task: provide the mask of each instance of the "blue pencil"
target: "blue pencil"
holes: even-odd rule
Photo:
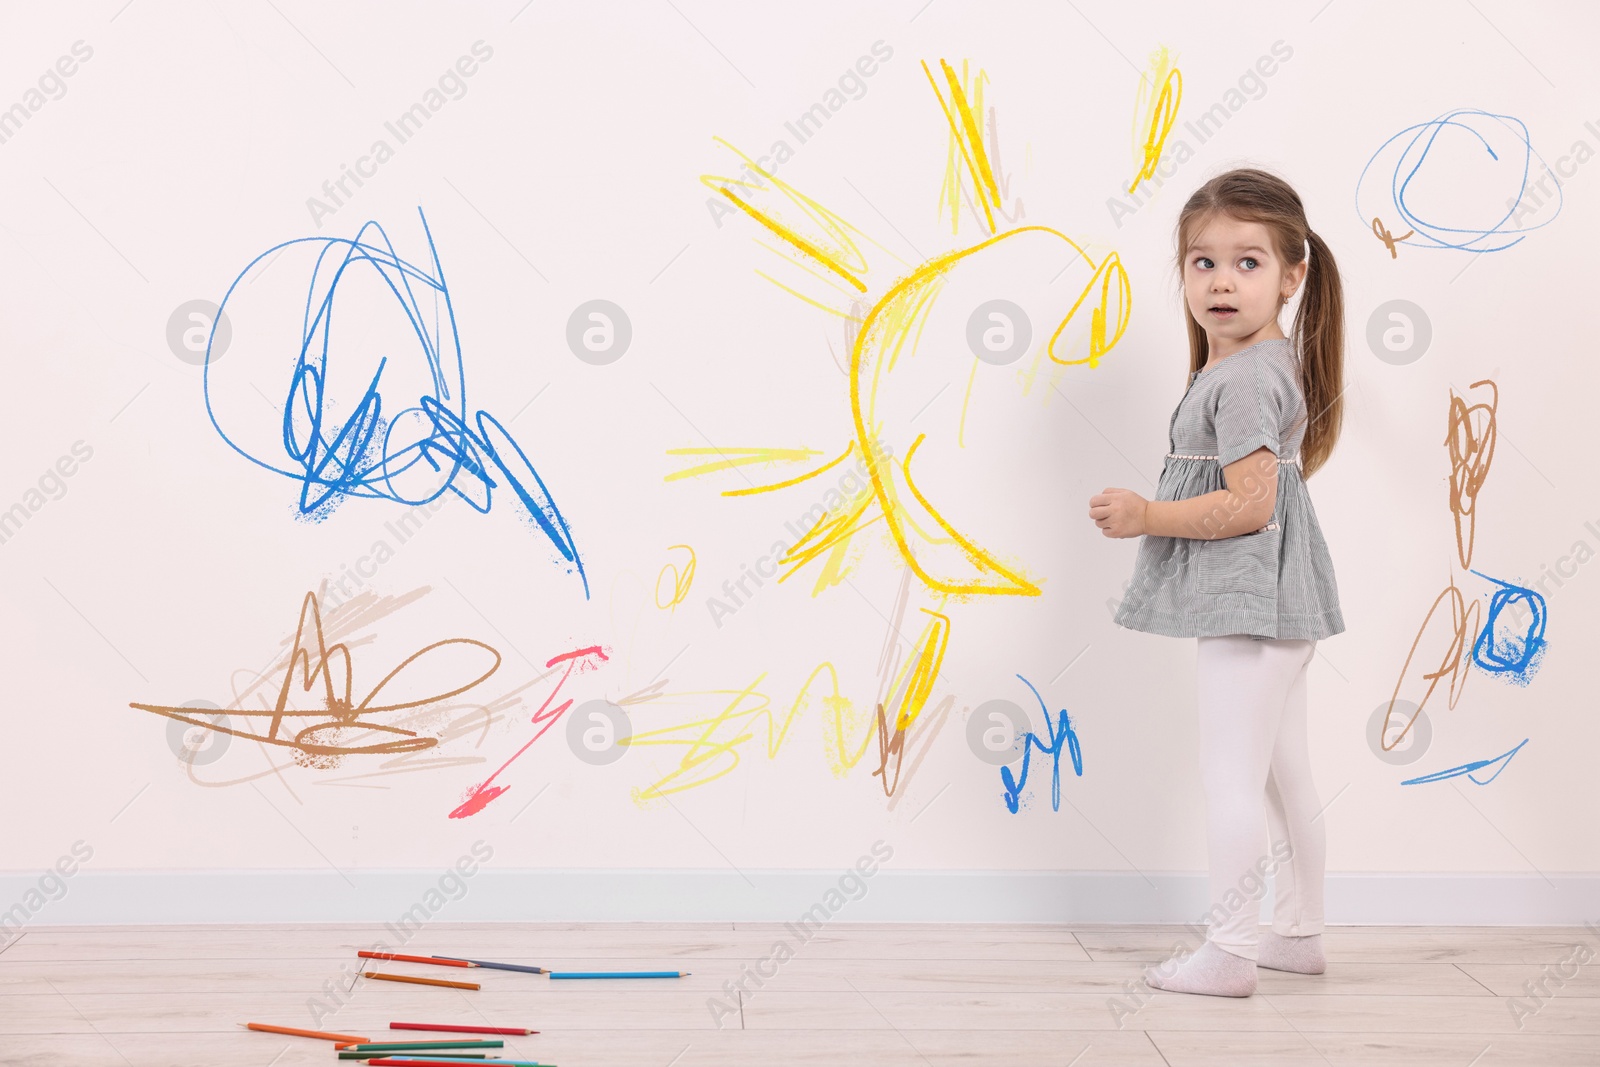
[[[686,976],[691,972],[665,971],[643,971],[639,972],[549,972],[550,979],[588,979],[611,978],[674,978]]]

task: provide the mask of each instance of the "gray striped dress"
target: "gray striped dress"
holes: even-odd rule
[[[1288,339],[1269,339],[1217,360],[1195,373],[1170,422],[1170,446],[1154,500],[1185,499],[1226,488],[1222,468],[1264,446],[1279,457],[1276,505],[1270,522],[1257,531],[1215,539],[1143,535],[1132,574],[1113,619],[1126,628],[1173,637],[1247,634],[1257,638],[1322,639],[1345,630],[1331,558],[1298,464],[1306,411],[1293,344]]]

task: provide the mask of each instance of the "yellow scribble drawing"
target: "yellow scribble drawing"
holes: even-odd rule
[[[848,380],[852,438],[838,450],[757,447],[669,449],[694,465],[667,475],[668,481],[749,466],[832,458],[794,477],[723,491],[729,497],[793,488],[853,458],[866,468],[868,485],[826,506],[782,556],[783,580],[813,560],[823,560],[812,595],[842,580],[851,539],[881,519],[892,548],[939,605],[980,595],[1039,596],[1041,585],[1020,563],[1003,557],[951,522],[918,461],[920,455],[939,456],[941,447],[961,447],[981,360],[962,342],[955,366],[915,357],[925,329],[947,290],[995,297],[1026,284],[1044,294],[1028,317],[1042,325],[1016,375],[1026,391],[1042,367],[1095,366],[1122,339],[1132,312],[1129,277],[1115,250],[1095,255],[1058,229],[1043,225],[1008,225],[1022,213],[1019,198],[1012,213],[1004,206],[1008,182],[1000,168],[994,108],[985,109],[986,72],[960,74],[942,60],[921,65],[946,120],[949,146],[939,208],[957,230],[962,202],[968,203],[985,234],[976,242],[932,256],[885,286],[876,279],[868,248],[900,258],[828,208],[772,174],[725,140],[713,138],[741,159],[743,178],[703,173],[700,180],[758,226],[758,242],[807,277],[808,294],[759,269],[756,273],[809,305],[844,320],[849,344]],[[880,702],[878,716],[886,791],[891,792],[886,765],[927,703],[950,635],[949,615],[929,610],[934,619],[920,639],[894,704],[893,741],[889,738],[888,709]],[[931,402],[916,375],[965,378],[965,394],[954,426],[912,425]],[[1179,82],[1164,84],[1149,142],[1157,151],[1171,124]],[[838,772],[856,765],[870,738],[853,751],[839,719],[832,762]],[[968,325],[965,305],[941,317],[938,341]]]
[[[669,481],[750,465],[802,461],[823,453],[805,448],[694,448],[668,449],[668,455],[718,457],[717,461],[710,461],[666,475],[664,480]],[[752,490],[731,490],[722,495],[738,495]],[[795,479],[783,484],[792,484],[800,479]]]
[[[940,193],[941,208],[948,208],[952,235],[959,233],[960,208],[963,202],[975,215],[987,233],[995,233],[994,216],[998,213],[1009,223],[1026,216],[1021,198],[1017,196],[1014,210],[1006,211],[1003,202],[1010,185],[1000,163],[998,120],[993,106],[985,109],[984,91],[989,81],[987,73],[981,70],[975,75],[969,74],[967,61],[963,61],[958,85],[952,71],[948,77],[955,89],[948,104],[939,84],[929,71],[928,77],[943,108],[950,132],[947,142],[945,172]],[[984,142],[983,128],[987,130],[986,150],[976,155],[968,149],[968,144]]]
[[[900,667],[888,687],[888,699],[878,703],[875,717],[864,717],[842,693],[837,669],[828,661],[817,666],[807,678],[780,724],[774,717],[770,697],[758,688],[766,676],[765,671],[741,690],[721,689],[666,692],[652,688],[616,701],[634,716],[641,705],[703,704],[708,697],[720,700],[720,709],[711,715],[656,729],[636,730],[618,743],[631,747],[666,746],[682,750],[676,766],[647,786],[630,790],[634,803],[642,808],[666,795],[704,786],[732,772],[741,762],[740,748],[755,738],[756,720],[764,720],[767,758],[775,759],[799,714],[809,706],[813,686],[826,674],[822,703],[824,751],[835,776],[840,778],[861,761],[876,732],[880,757],[872,775],[880,777],[885,795],[892,798],[901,778],[908,733],[921,716],[942,664],[950,629],[948,616],[921,608],[930,617],[907,660]],[[941,722],[955,702],[949,696],[938,708]]]
[[[1141,181],[1147,181],[1155,175],[1165,143],[1176,121],[1182,97],[1182,76],[1167,48],[1163,46],[1151,55],[1151,71],[1142,76],[1135,106],[1134,144],[1138,168],[1132,181],[1127,188],[1128,193],[1134,193]]]
[[[618,705],[632,709],[645,704],[702,703],[705,697],[723,699],[720,710],[710,716],[655,730],[637,730],[618,743],[633,747],[667,746],[684,749],[675,767],[644,788],[634,787],[630,792],[634,803],[642,808],[670,794],[702,786],[731,773],[740,763],[740,748],[755,737],[753,725],[758,718],[765,721],[767,758],[776,758],[797,716],[808,706],[813,685],[826,672],[828,685],[822,699],[832,737],[843,737],[845,717],[854,715],[849,701],[840,691],[838,673],[831,663],[824,662],[812,671],[780,724],[775,721],[769,696],[758,689],[766,675],[764,671],[742,690],[722,689],[674,692],[648,691],[618,700]]]
[[[682,549],[688,553],[688,558],[681,569],[674,563],[666,563],[658,575],[655,590],[655,599],[657,608],[663,610],[672,610],[687,597],[693,582],[696,564],[696,554],[691,546],[683,544],[669,546],[669,550]],[[662,599],[662,583],[671,573],[671,595],[664,603]]]

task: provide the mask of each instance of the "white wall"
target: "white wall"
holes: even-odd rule
[[[1585,427],[1598,378],[1586,326],[1600,113],[1582,109],[1593,15],[1558,6],[1464,16],[1444,6],[1244,4],[1226,14],[1187,5],[837,5],[805,12],[706,3],[554,8],[512,2],[454,5],[160,5],[30,8],[8,20],[0,105],[20,104],[0,150],[0,249],[10,384],[0,509],[16,506],[0,547],[0,604],[8,673],[0,851],[7,905],[82,840],[93,879],[246,869],[437,872],[484,839],[499,870],[842,871],[881,839],[902,872],[1202,873],[1206,857],[1194,724],[1193,642],[1130,632],[1110,622],[1137,543],[1101,537],[1086,501],[1107,485],[1153,494],[1187,360],[1171,257],[1172,222],[1188,191],[1228,165],[1262,164],[1293,181],[1347,281],[1347,421],[1334,461],[1309,484],[1335,563],[1348,632],[1321,643],[1311,674],[1314,753],[1334,875],[1486,875],[1547,892],[1560,872],[1592,913],[1600,840],[1592,814],[1591,656],[1600,585],[1586,566],[1600,533]],[[809,470],[792,462],[672,480],[683,448],[806,448],[830,460],[850,441],[845,285],[772,253],[779,241],[743,216],[714,214],[701,174],[733,174],[738,160],[716,137],[756,157],[782,139],[794,150],[777,175],[859,230],[870,304],[917,265],[987,236],[964,208],[955,234],[939,196],[951,142],[923,61],[983,69],[1008,207],[1126,265],[1134,295],[1128,332],[1097,367],[977,366],[959,334],[971,301],[1038,296],[1049,257],[1008,259],[988,277],[955,276],[918,350],[895,454],[924,432],[917,482],[957,526],[1038,582],[1043,595],[940,599],[912,580],[881,519],[854,538],[838,583],[818,590],[819,560],[717,620],[706,602],[771,551],[844,468],[775,494],[720,495]],[[405,262],[433,271],[421,210],[449,287],[470,416],[485,409],[510,428],[569,524],[589,590],[501,488],[486,515],[454,497],[433,512],[357,496],[313,522],[297,517],[300,483],[243,459],[208,420],[200,354],[168,344],[175,310],[229,294],[230,345],[211,365],[212,411],[241,449],[286,466],[279,433],[317,247],[307,241],[245,268],[284,241],[352,237],[374,220]],[[129,704],[229,703],[282,654],[306,592],[362,570],[362,591],[390,602],[349,630],[357,698],[410,653],[446,638],[483,642],[503,657],[494,675],[411,728],[442,742],[411,759],[347,754],[336,767],[297,766],[289,749],[214,735],[186,766],[163,718]],[[1404,766],[1377,758],[1365,727],[1395,693],[1418,702],[1450,650],[1450,628],[1428,610],[1452,581],[1482,628],[1499,581],[1540,590],[1548,651],[1522,685],[1464,663],[1428,697],[1429,748]],[[340,284],[328,417],[345,419],[382,357],[387,415],[430,389],[415,334],[369,271]],[[1007,811],[999,770],[966,741],[973,709],[1003,699],[1044,719],[1020,675],[1073,718],[1084,774],[1063,757],[1060,811],[1051,810],[1049,759],[1035,752],[1020,812]],[[872,720],[885,653],[903,664],[931,615],[949,617],[948,645],[892,798],[884,796]],[[1387,188],[1410,167],[1385,141],[1462,107],[1508,117],[1443,126],[1406,195],[1410,211],[1473,240],[1521,197],[1515,245],[1483,253],[1438,247],[1421,231],[1391,258],[1370,218],[1406,232]],[[1134,174],[1139,73],[1164,45],[1184,75],[1171,176],[1131,214],[1107,203]],[[1451,397],[1487,403],[1485,378],[1499,387],[1494,455],[1474,501],[1471,573],[1457,561],[1448,436]],[[559,680],[555,707],[625,699],[634,733],[683,726],[674,744],[634,746],[605,766],[578,758],[564,713],[544,734],[531,720]],[[567,346],[568,316],[597,297],[624,309],[633,339],[614,363],[585,363]],[[1409,363],[1378,358],[1367,329],[1397,299],[1426,315],[1432,341]],[[452,644],[401,680],[416,699],[482,673],[483,649]],[[479,42],[473,73],[404,144],[387,128]],[[822,663],[836,671],[851,769],[838,765],[825,670],[773,756],[763,705],[780,724]],[[804,144],[788,128],[880,42],[874,70]],[[393,152],[329,215],[307,206],[382,139]],[[1529,739],[1494,781],[1400,782],[1505,753]],[[1514,121],[1527,126],[1532,183],[1548,163],[1567,183],[1560,209],[1524,184]],[[712,781],[656,800],[635,796],[688,758]],[[672,611],[656,607],[659,575],[688,556],[694,583]],[[1555,915],[1498,890],[1475,919]],[[529,741],[493,783],[507,790],[465,819],[449,813]],[[1014,913],[942,887],[963,916]],[[64,92],[34,78],[80,49]],[[1228,119],[1203,142],[1189,124],[1220,103]],[[1278,44],[1273,76],[1230,89]],[[601,647],[567,678],[552,657]],[[732,706],[736,716],[691,750],[704,724]],[[426,323],[452,363],[450,325]]]

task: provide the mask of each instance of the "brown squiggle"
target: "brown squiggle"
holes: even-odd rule
[[[1465,669],[1471,642],[1478,629],[1482,606],[1476,600],[1469,606],[1452,578],[1430,607],[1408,653],[1386,711],[1380,742],[1385,751],[1392,751],[1408,734],[1443,675],[1450,675],[1449,708],[1453,708],[1459,700],[1470,672]],[[1449,505],[1455,527],[1458,558],[1463,569],[1469,568],[1475,537],[1475,503],[1489,472],[1497,434],[1498,387],[1492,380],[1486,379],[1471,383],[1470,389],[1487,385],[1494,393],[1493,402],[1468,406],[1463,399],[1451,393],[1446,438],[1451,464]],[[1390,742],[1388,733],[1395,705],[1421,641],[1436,613],[1448,598],[1452,615],[1448,643],[1440,657],[1437,668],[1421,675],[1427,686],[1404,730]]]
[[[1409,651],[1387,709],[1380,741],[1385,751],[1392,751],[1409,732],[1442,677],[1449,673],[1451,680],[1448,707],[1453,708],[1459,700],[1470,672],[1465,670],[1466,647],[1477,630],[1481,607],[1476,601],[1467,607],[1461,592],[1452,580],[1432,605]],[[1401,733],[1395,737],[1392,744],[1387,742],[1390,721],[1394,713],[1394,705],[1421,640],[1436,612],[1448,597],[1451,609],[1451,627],[1449,644],[1440,658],[1437,669],[1424,673],[1421,678],[1427,682],[1427,690],[1417,702],[1417,708]]]
[[[907,728],[898,728],[890,735],[884,704],[880,703],[877,707],[877,723],[880,759],[879,765],[871,774],[881,777],[885,795],[889,800],[886,809],[892,811],[906,792],[900,788],[901,771],[905,758],[909,733]],[[934,740],[944,725],[955,702],[955,696],[946,696],[934,708],[915,735],[919,745],[918,752],[907,772],[907,784],[930,750]],[[887,777],[887,766],[891,754],[896,758],[893,782]]]
[[[266,733],[255,733],[205,721],[195,715],[194,709],[132,702],[129,706],[211,730],[293,750],[295,761],[307,766],[333,766],[342,755],[407,752],[436,746],[438,738],[420,736],[401,727],[371,721],[367,716],[431,705],[472,689],[492,675],[501,665],[501,656],[493,647],[470,638],[451,638],[429,644],[404,659],[357,702],[353,699],[353,667],[348,644],[327,642],[316,594],[308,591],[302,603],[300,617],[275,704],[260,711],[235,706],[228,709],[230,715],[271,719]],[[425,654],[448,645],[467,645],[483,649],[493,657],[493,664],[479,676],[446,692],[385,704],[373,703],[380,692]],[[308,694],[320,685],[323,709],[302,712],[289,709],[298,667],[300,692]],[[366,745],[343,744],[337,739],[350,730],[395,735],[393,739]],[[298,731],[292,738],[278,736],[284,719],[329,716]],[[314,639],[314,649],[306,647],[308,626]],[[370,611],[374,605],[366,604],[361,610]],[[246,689],[245,696],[256,688],[254,684]]]
[[[1498,403],[1498,388],[1492,380],[1473,382],[1470,388],[1486,385],[1495,392],[1493,403],[1467,406],[1462,399],[1451,395],[1446,443],[1449,447],[1451,464],[1450,491],[1450,508],[1455,521],[1458,555],[1462,569],[1469,567],[1475,535],[1475,502],[1489,471],[1497,435],[1496,414]],[[1473,413],[1484,413],[1481,429],[1474,429]],[[1464,516],[1467,526],[1464,542],[1462,526]]]

